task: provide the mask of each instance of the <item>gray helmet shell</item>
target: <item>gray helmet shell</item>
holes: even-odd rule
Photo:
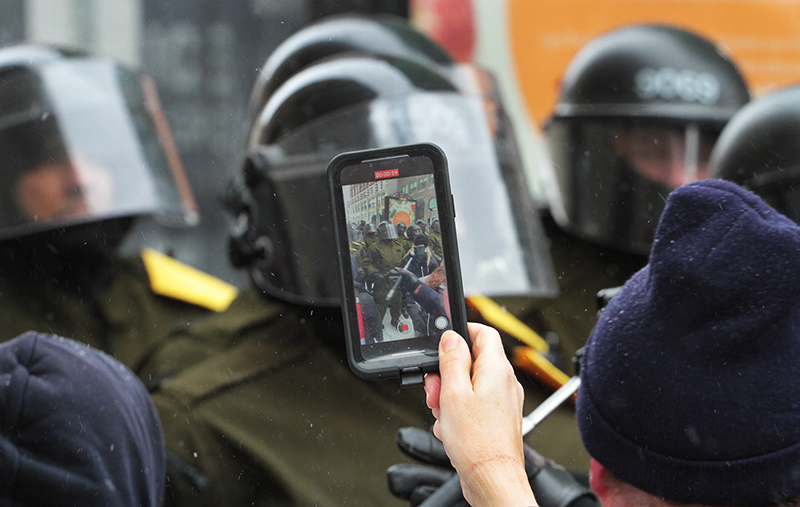
[[[800,136],[800,86],[796,85],[772,92],[757,99],[741,109],[724,129],[711,155],[710,164],[710,177],[729,180],[755,192],[769,204],[796,222],[800,224],[800,144],[797,140]]]
[[[694,33],[674,27],[657,25],[634,25],[609,32],[594,39],[584,46],[570,63],[563,77],[560,96],[553,118],[611,116],[644,117],[674,120],[725,123],[751,98],[746,84],[737,66],[710,41]]]
[[[647,24],[628,26],[606,33],[588,42],[571,61],[562,79],[560,99],[544,129],[551,158],[552,184],[545,188],[552,214],[561,228],[588,241],[628,252],[647,254],[667,196],[678,185],[706,177],[708,158],[722,128],[750,98],[746,84],[735,64],[711,42],[694,33],[674,27]]]

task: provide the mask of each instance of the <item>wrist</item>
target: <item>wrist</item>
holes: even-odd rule
[[[472,470],[466,478],[462,477],[462,488],[465,498],[472,507],[526,507],[538,505],[533,494],[524,466],[516,464],[502,463],[500,464],[486,464]]]

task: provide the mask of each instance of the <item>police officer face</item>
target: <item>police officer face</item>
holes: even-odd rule
[[[651,125],[640,126],[621,127],[616,134],[614,141],[616,150],[629,165],[646,178],[670,188],[676,188],[682,185],[708,176],[707,163],[716,138],[706,133],[701,133],[695,124],[686,127]]]
[[[14,198],[18,210],[26,220],[35,221],[85,214],[91,211],[101,211],[111,206],[112,182],[108,170],[84,160],[76,160],[74,164],[66,160],[49,162],[38,166],[22,174],[13,185]]]

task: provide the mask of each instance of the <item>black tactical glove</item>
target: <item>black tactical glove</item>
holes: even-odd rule
[[[394,496],[410,502],[411,507],[416,507],[422,503],[451,477],[455,474],[441,442],[429,432],[418,428],[409,427],[397,430],[397,444],[403,453],[428,465],[400,464],[394,465],[387,470],[389,489]],[[524,446],[526,472],[539,505],[543,507],[597,507],[599,504],[594,494],[587,488],[582,485],[564,468],[538,454],[528,446]],[[456,502],[449,505],[439,505],[430,507],[468,507],[466,502],[461,495]]]
[[[405,293],[410,294],[419,286],[422,284],[414,274],[404,268],[396,267],[389,272],[392,274],[400,277],[398,288]]]
[[[401,499],[409,501],[411,507],[416,507],[424,501],[449,479],[455,475],[455,471],[452,467],[441,442],[431,433],[421,429],[412,427],[400,428],[396,435],[397,444],[401,451],[412,458],[428,465],[402,464],[396,464],[388,469],[387,474],[389,488],[392,494]],[[458,495],[458,500],[451,506],[456,507],[470,507],[462,495]]]

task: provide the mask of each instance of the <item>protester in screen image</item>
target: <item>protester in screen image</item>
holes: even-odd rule
[[[397,244],[403,245],[403,238],[389,238],[391,225],[383,221],[378,227],[379,235],[386,236],[379,241],[377,246],[367,247],[361,242],[352,240],[360,236],[357,228],[349,227],[352,272],[354,277],[353,281],[359,309],[359,328],[363,342],[369,344],[391,340],[430,335],[432,328],[431,320],[444,313],[442,309],[424,310],[409,289],[427,281],[432,274],[438,274],[430,279],[439,292],[432,291],[426,299],[433,297],[441,298],[443,276],[440,262],[429,247],[430,237],[420,232],[417,225],[410,226],[418,232],[414,235],[415,245],[408,249],[400,261],[391,267],[388,254],[396,254]],[[384,275],[379,275],[375,265],[388,269]],[[406,231],[401,222],[393,229]],[[394,319],[395,311],[399,311],[399,318]]]
[[[364,282],[364,274],[358,263],[358,257],[363,250],[358,250],[356,254],[351,247],[351,269],[354,278],[353,282],[359,316],[359,332],[362,339],[365,344],[373,344],[383,341],[384,337],[382,319],[371,293],[368,291]]]
[[[420,234],[414,240],[414,247],[402,260],[399,264],[419,278],[430,275],[440,264],[430,247],[430,237],[424,234]]]
[[[451,328],[446,286],[446,273],[442,262],[429,276],[420,278],[408,270],[399,267],[392,270],[401,277],[399,286],[410,303],[408,307],[410,315],[414,324],[415,336],[438,336],[445,330]]]

